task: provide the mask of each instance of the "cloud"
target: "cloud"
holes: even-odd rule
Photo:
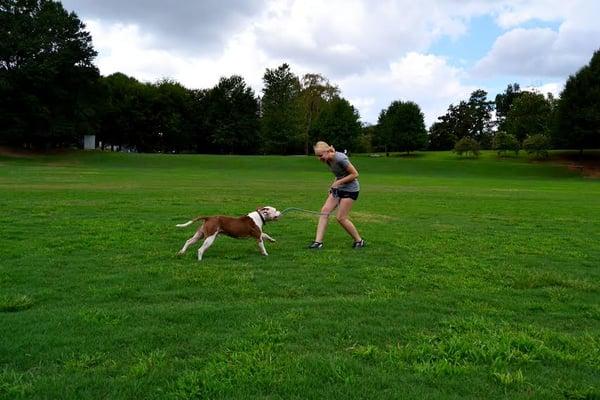
[[[363,0],[235,0],[187,2],[179,1],[136,0],[126,1],[64,0],[65,8],[74,10],[87,23],[99,55],[95,61],[104,75],[119,71],[145,81],[154,81],[166,77],[172,78],[191,88],[206,88],[214,86],[222,76],[240,75],[260,95],[264,71],[287,62],[298,76],[309,72],[322,74],[342,89],[342,94],[358,108],[364,121],[376,122],[379,112],[394,100],[412,100],[420,105],[429,124],[446,111],[448,105],[467,98],[472,90],[491,85],[504,88],[507,83],[495,77],[510,77],[511,82],[532,83],[536,86],[560,82],[587,62],[600,38],[596,20],[600,12],[600,2],[580,0],[565,2],[554,0],[507,0],[494,2],[486,0],[424,0],[417,6],[410,0],[385,0],[374,2]],[[465,63],[453,66],[450,60],[431,53],[430,49],[444,37],[459,42],[470,35],[470,19],[490,15],[505,31],[476,65]]]
[[[375,7],[378,15],[389,14],[380,24],[364,10],[365,5],[357,1],[348,3],[344,13],[336,12],[336,4],[316,2],[271,2],[256,22],[241,27],[229,37],[218,53],[182,56],[174,50],[162,47],[151,34],[137,24],[109,23],[103,20],[89,20],[88,25],[99,53],[97,64],[104,75],[119,71],[146,81],[155,81],[163,77],[171,77],[192,88],[212,87],[223,76],[235,74],[242,75],[258,95],[262,88],[262,77],[266,68],[273,68],[284,62],[290,63],[294,72],[300,76],[306,72],[322,73],[343,90],[343,95],[348,97],[359,110],[365,121],[376,122],[380,110],[396,99],[412,100],[422,104],[428,121],[435,119],[438,110],[444,111],[456,95],[468,94],[468,88],[461,84],[459,70],[448,65],[445,59],[408,50],[413,47],[426,48],[436,35],[460,35],[465,26],[440,16],[444,22],[431,33],[426,35],[428,22],[424,14],[416,24],[421,29],[403,37],[413,27],[410,15],[404,15],[399,5],[388,11],[382,6]],[[403,27],[391,33],[384,24],[392,24],[405,21]],[[390,52],[390,40],[396,41],[395,51]],[[332,15],[337,15],[340,19],[327,20]]]
[[[551,82],[542,85],[536,86],[527,86],[521,90],[528,91],[532,91],[540,93],[544,95],[551,93],[555,98],[559,97],[560,92],[564,89],[564,83],[555,82]]]
[[[478,74],[484,75],[493,74],[520,75],[533,76],[538,75],[551,76],[560,75],[569,66],[551,59],[555,55],[551,50],[558,37],[558,33],[550,29],[527,29],[517,28],[503,35],[496,40],[490,52],[481,60],[477,63],[474,70]]]
[[[159,47],[150,35],[145,34],[138,25],[130,24],[125,25],[120,23],[106,24],[99,20],[89,20],[86,24],[94,39],[94,45],[99,53],[96,62],[102,74],[107,75],[116,72],[121,72],[145,82],[153,82],[163,78],[172,78],[191,88],[206,88],[214,86],[222,76],[240,75],[255,89],[260,88],[262,75],[268,62],[257,47],[253,36],[243,32],[231,36],[216,55],[184,56],[175,51]]]
[[[172,52],[182,53],[188,56],[195,53],[209,53],[218,52],[240,25],[247,25],[260,12],[264,9],[264,0],[213,0],[191,1],[163,0],[62,0],[64,7],[69,11],[73,10],[84,20],[102,21],[106,25],[135,25],[154,47]]]
[[[426,51],[434,41],[443,36],[459,37],[466,32],[468,15],[458,14],[444,3],[428,0],[416,7],[410,1],[400,1],[368,2],[356,0],[333,0],[325,2],[318,0],[272,1],[260,20],[255,23],[255,33],[262,50],[271,57],[282,56],[293,63],[304,64],[333,77],[349,75],[362,72],[370,68],[385,67],[391,58],[396,58],[410,51]]]
[[[498,37],[487,55],[477,62],[473,71],[476,76],[514,75],[528,77],[555,77],[565,78],[589,62],[594,51],[600,47],[600,27],[596,19],[600,12],[600,3],[591,1],[557,2],[547,2],[541,7],[542,2],[537,1],[524,6],[520,13],[510,11],[499,16],[500,23],[507,26],[528,21],[534,18],[557,18],[560,14],[564,20],[557,31],[547,28],[515,28]]]
[[[116,72],[122,72],[142,80],[152,81],[164,77],[172,76],[176,73],[178,60],[170,56],[166,51],[151,47],[152,40],[148,35],[144,35],[138,26],[131,24],[125,25],[119,23],[107,26],[100,21],[91,20],[87,22],[87,28],[94,39],[94,45],[99,54],[96,63],[103,74],[107,75]]]
[[[341,80],[339,84],[343,94],[359,107],[363,121],[376,123],[380,111],[388,107],[392,101],[397,100],[417,102],[425,115],[425,121],[428,126],[436,121],[437,117],[445,113],[449,104],[466,98],[477,87],[463,84],[464,71],[448,64],[445,58],[429,54],[410,52],[404,56],[390,62],[385,69],[373,70]]]
[[[465,1],[460,11],[451,3],[426,0],[418,8],[409,0],[373,2],[361,0],[333,0],[325,2],[318,0],[241,0],[184,2],[148,0],[117,1],[113,0],[63,0],[65,7],[76,12],[83,20],[100,22],[105,26],[136,26],[148,47],[187,57],[212,57],[221,53],[233,37],[242,33],[253,35],[258,49],[271,59],[282,59],[331,76],[347,75],[378,66],[385,66],[390,58],[398,57],[409,51],[425,51],[436,40],[445,36],[457,38],[466,33],[470,16],[481,11],[471,5],[478,1]]]
[[[496,20],[499,26],[505,29],[513,28],[522,24],[533,20],[544,21],[562,21],[572,8],[575,1],[551,0],[509,0],[511,1],[498,2],[496,11],[497,15]]]

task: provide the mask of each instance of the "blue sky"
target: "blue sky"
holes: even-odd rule
[[[340,88],[341,92],[359,111],[364,122],[376,123],[380,111],[395,100],[412,100],[422,107],[428,126],[447,110],[448,105],[467,98],[473,90],[481,88],[487,91],[491,100],[510,83],[517,82],[523,87],[558,94],[568,76],[589,62],[593,52],[600,47],[600,0],[422,0],[418,2],[406,0],[205,0],[198,2],[185,2],[174,0],[62,0],[65,8],[76,13],[86,24],[99,55],[95,61],[103,75],[120,71],[143,81],[154,81],[164,78],[175,79],[190,88],[211,88],[223,76],[240,75],[260,96],[265,69],[288,63],[295,74],[320,73]]]
[[[446,58],[449,63],[466,69],[471,68],[490,51],[496,40],[508,30],[499,26],[492,15],[484,15],[472,18],[467,23],[466,34],[457,39],[446,36],[435,42],[428,51],[432,53]],[[523,87],[542,87],[555,81],[551,77],[521,76],[514,74],[503,74],[493,77],[488,76],[480,77],[474,76],[470,81],[473,85],[484,87],[489,91],[489,97],[493,99],[497,93],[503,92],[510,83],[518,83]],[[526,29],[546,28],[558,33],[560,26],[560,21],[545,21],[537,19],[533,19],[519,25],[519,28]]]
[[[459,38],[452,38],[448,36],[444,36],[438,40],[431,46],[430,51],[435,54],[446,57],[452,64],[459,65],[474,65],[475,62],[485,56],[496,40],[504,31],[496,23],[494,19],[491,15],[485,15],[472,18],[467,22],[467,33]]]

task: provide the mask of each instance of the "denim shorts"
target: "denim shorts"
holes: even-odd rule
[[[338,199],[349,198],[353,200],[357,200],[359,195],[359,191],[354,191],[352,192],[348,191],[340,190],[336,188],[332,188],[331,187],[330,192],[334,198]]]

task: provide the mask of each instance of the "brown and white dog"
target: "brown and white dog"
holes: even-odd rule
[[[185,223],[175,225],[178,227],[186,227],[201,219],[205,221],[191,238],[187,240],[179,254],[184,254],[188,247],[204,237],[205,239],[198,251],[198,260],[201,260],[204,252],[212,245],[216,237],[221,233],[235,238],[252,237],[256,239],[262,255],[269,255],[264,247],[263,238],[275,243],[275,240],[262,231],[264,225],[267,221],[276,220],[280,217],[281,213],[273,207],[265,206],[242,217],[237,218],[224,216],[199,216]]]

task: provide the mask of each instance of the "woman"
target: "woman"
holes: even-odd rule
[[[335,151],[334,147],[322,141],[318,141],[314,147],[315,155],[323,162],[327,163],[329,167],[336,177],[330,189],[329,194],[321,210],[322,214],[319,219],[315,240],[309,247],[309,249],[321,249],[323,246],[323,239],[327,225],[329,214],[338,206],[337,220],[350,236],[354,239],[353,248],[361,248],[365,246],[364,241],[353,224],[348,218],[349,213],[355,200],[358,198],[360,186],[357,179],[358,173],[356,169],[350,162],[347,156],[343,153]]]

